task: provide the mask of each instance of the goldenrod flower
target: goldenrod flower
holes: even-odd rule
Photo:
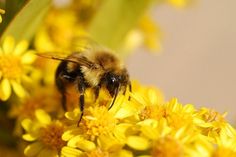
[[[36,119],[34,120],[29,119],[25,119],[22,121],[22,125],[26,132],[27,133],[22,136],[24,140],[34,143],[30,144],[25,148],[24,153],[27,156],[33,157],[36,156],[44,156],[46,157],[59,156],[62,147],[65,146],[66,142],[64,142],[61,138],[61,137],[64,132],[66,128],[64,124],[61,122],[57,120],[53,121],[49,115],[44,111],[40,109],[39,109],[35,111],[35,115]]]
[[[80,1],[76,0],[72,0],[71,7],[74,11],[75,12],[76,12],[78,20],[78,23],[82,24],[84,26],[88,25],[91,20],[104,1],[105,0],[78,0]]]
[[[211,157],[232,157],[236,156],[236,135],[235,135],[232,137],[227,136],[227,134],[222,134],[219,136],[215,136],[217,145],[218,145],[216,149],[213,153],[213,156]]]
[[[191,1],[193,0],[167,0],[168,3],[173,6],[179,8],[183,8],[187,6],[190,2]]]
[[[201,108],[196,114],[196,116],[200,118],[202,120],[195,124],[198,126],[199,126],[201,131],[203,135],[207,136],[209,139],[210,140],[215,143],[216,142],[216,138],[222,135],[232,138],[236,137],[236,132],[234,128],[228,123],[226,121],[224,117],[226,116],[226,112],[222,115],[219,113],[211,109],[203,108]]]
[[[5,10],[0,9],[0,23],[2,23],[2,18],[1,14],[5,14]]]
[[[162,94],[159,90],[152,87],[145,87],[140,85],[136,82],[133,82],[133,91],[124,95],[120,94],[114,104],[112,108],[108,110],[111,100],[106,90],[102,89],[96,102],[91,90],[87,90],[85,94],[85,105],[84,114],[79,124],[81,113],[77,102],[70,101],[74,110],[65,113],[65,117],[67,118],[66,125],[59,121],[52,121],[49,115],[42,110],[36,110],[35,119],[26,119],[21,122],[27,133],[22,136],[25,140],[34,142],[26,147],[25,154],[29,156],[43,155],[47,156],[58,155],[65,157],[146,157],[170,157],[174,156],[179,157],[195,157],[202,156],[206,157],[231,156],[235,156],[236,140],[236,132],[234,128],[224,120],[224,116],[212,110],[204,108],[197,110],[192,104],[182,105],[175,98],[168,102],[164,103]],[[78,101],[78,96],[70,96]],[[127,100],[130,95],[131,99]],[[227,152],[222,155],[223,151]]]
[[[151,17],[146,15],[147,16],[144,16],[140,19],[138,27],[140,29],[144,39],[144,44],[152,51],[160,51],[162,49],[161,44],[161,32],[159,26],[155,23]]]
[[[139,116],[141,120],[148,119],[152,119],[159,120],[163,118],[167,120],[169,126],[173,128],[178,129],[184,126],[189,125],[189,127],[192,126],[194,127],[194,123],[193,123],[196,118],[193,116],[192,116],[196,111],[196,109],[190,104],[183,106],[183,105],[178,103],[177,99],[173,99],[169,102],[161,105],[150,105],[146,104],[144,109],[140,112]]]
[[[30,79],[28,75],[26,74],[33,68],[29,65],[33,63],[36,57],[33,50],[27,50],[28,46],[28,42],[26,41],[22,41],[15,45],[15,41],[13,37],[9,36],[5,38],[3,42],[2,47],[0,47],[0,99],[5,101],[6,100],[10,97],[12,88],[16,95],[20,97],[24,97],[26,94],[26,92],[22,85],[21,86],[22,81],[29,81]]]
[[[35,85],[35,84],[31,87],[30,91],[29,96],[19,102],[14,103],[8,113],[8,116],[13,119],[13,118],[16,119],[14,131],[14,135],[21,136],[23,131],[21,125],[22,120],[26,118],[34,119],[35,117],[35,111],[38,109],[42,109],[48,113],[55,113],[60,114],[62,111],[61,101],[59,93],[56,91],[55,86],[43,86]]]
[[[108,110],[108,108],[104,106],[100,106],[90,107],[84,111],[84,115],[80,123],[78,128],[77,125],[81,113],[80,113],[79,109],[76,109],[72,112],[67,112],[66,115],[67,118],[75,122],[73,127],[65,132],[63,135],[63,139],[67,141],[69,140],[69,142],[84,139],[95,143],[99,140],[102,140],[99,138],[105,136],[108,138],[112,138],[117,135],[120,135],[119,130],[119,129],[123,127],[118,128],[123,124],[118,121],[118,120],[122,120],[119,118],[123,118],[131,115],[130,114],[129,112],[125,112],[125,110],[121,111],[121,109],[117,109],[118,107],[118,103],[116,103],[114,107],[114,110]],[[116,110],[118,111],[113,112]],[[118,139],[121,140],[123,139]],[[78,142],[77,145],[78,147]]]
[[[78,46],[73,44],[75,37],[77,37],[80,35],[84,35],[85,33],[84,28],[78,23],[77,22],[76,12],[70,9],[52,9],[47,16],[44,24],[39,30],[36,34],[34,44],[36,48],[37,51],[44,52],[60,52],[71,51],[71,47],[76,46],[74,47]]]
[[[134,116],[137,111],[139,105],[135,105],[128,101],[127,96],[119,95],[113,107],[109,111],[107,106],[111,103],[100,96],[95,104],[95,105],[85,108],[84,115],[78,127],[77,126],[79,118],[81,113],[78,108],[71,112],[66,112],[65,116],[74,123],[62,136],[63,140],[68,141],[67,146],[62,150],[62,154],[66,154],[66,152],[74,152],[71,154],[87,154],[84,156],[92,156],[94,155],[103,156],[107,154],[115,156],[120,156],[124,155],[128,157],[130,156],[124,154],[132,154],[127,151],[122,149],[125,142],[125,130],[131,125],[122,121],[125,119]],[[104,93],[101,93],[102,96]]]

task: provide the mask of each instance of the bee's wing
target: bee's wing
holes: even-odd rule
[[[80,37],[75,37],[72,42],[71,46],[71,50],[74,52],[79,52],[90,51],[94,52],[98,50],[105,49],[104,47],[103,47],[98,43],[94,40],[87,36],[78,36]]]
[[[92,62],[83,57],[79,57],[73,58],[74,57],[69,57],[65,55],[59,54],[61,55],[56,54],[55,56],[55,54],[47,53],[39,53],[35,54],[41,57],[55,60],[66,61],[75,63],[80,65],[85,66],[89,68],[95,68],[98,66],[96,65]]]

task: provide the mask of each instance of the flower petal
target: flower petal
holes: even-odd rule
[[[116,157],[133,157],[133,156],[132,152],[131,152],[127,150],[122,150],[117,153],[119,154],[116,154]],[[139,155],[139,157],[140,157],[140,156]],[[143,157],[144,157],[144,156],[143,155]]]
[[[21,63],[24,64],[29,64],[33,63],[36,59],[36,56],[35,51],[31,50],[29,51],[27,51],[21,58]]]
[[[121,123],[123,124],[116,125],[115,129],[113,130],[113,134],[114,134],[116,138],[122,141],[126,141],[126,132],[128,128],[132,127],[132,124],[125,123]]]
[[[39,142],[35,142],[35,143],[29,145],[25,148],[24,153],[25,155],[31,157],[35,156],[43,149],[43,145]]]
[[[14,80],[11,80],[11,84],[13,88],[13,90],[16,94],[17,96],[21,98],[25,97],[26,93],[25,89],[22,87],[22,85]]]
[[[30,119],[24,119],[21,123],[22,127],[28,132],[33,124],[32,120]]]
[[[65,145],[62,149],[61,154],[62,156],[71,157],[76,157],[80,156],[83,152],[77,149],[66,146]]]
[[[80,117],[81,113],[80,109],[77,108],[75,109],[71,112],[67,112],[65,113],[65,117],[70,120],[78,120]]]
[[[35,136],[32,134],[24,134],[23,136],[22,134],[22,138],[27,141],[35,141],[37,138],[37,136]]]
[[[149,148],[150,144],[148,140],[145,138],[137,136],[129,136],[127,140],[127,145],[134,149],[139,150],[147,150],[145,149]]]
[[[73,129],[72,129],[64,132],[62,136],[62,138],[64,141],[68,141],[69,140],[73,137],[81,133],[81,129],[77,128]]]
[[[0,84],[0,99],[4,101],[5,101],[10,97],[11,93],[11,88],[10,83],[8,79],[3,79]]]
[[[36,157],[57,157],[58,155],[57,151],[52,149],[44,148],[44,149],[40,151],[39,155]]]
[[[68,141],[67,145],[71,147],[76,147],[81,149],[85,151],[90,151],[96,148],[96,145],[92,142],[85,139],[79,135],[76,136],[72,138],[72,139]]]
[[[14,51],[14,55],[19,56],[22,54],[23,54],[23,51],[24,53],[27,49],[29,44],[28,43],[26,40],[23,40],[19,42],[16,46]]]
[[[3,55],[3,51],[1,47],[0,48],[0,55]]]
[[[35,111],[35,115],[38,121],[43,124],[49,124],[51,122],[51,118],[44,110],[38,109]]]
[[[15,41],[13,37],[12,36],[8,36],[4,39],[3,44],[3,50],[5,54],[9,54],[13,52],[14,51]]]

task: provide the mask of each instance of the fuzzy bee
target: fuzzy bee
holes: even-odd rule
[[[107,89],[110,95],[113,99],[109,108],[110,109],[113,105],[116,99],[119,92],[123,92],[125,94],[127,87],[131,93],[132,88],[131,84],[127,70],[124,66],[120,59],[114,54],[108,50],[85,50],[79,53],[75,52],[66,57],[62,57],[46,54],[38,54],[39,56],[61,61],[57,68],[55,76],[55,82],[58,89],[62,96],[62,105],[65,111],[67,110],[66,101],[66,97],[67,87],[72,85],[76,90],[79,94],[79,103],[81,114],[78,125],[83,115],[85,99],[84,101],[84,94],[86,89],[90,88],[93,90],[96,100],[98,98],[100,89],[103,88]]]

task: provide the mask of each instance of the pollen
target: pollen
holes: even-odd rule
[[[117,122],[117,120],[113,117],[111,113],[109,113],[107,108],[103,106],[97,106],[93,108],[91,107],[86,111],[82,121],[81,122],[80,126],[84,134],[88,138],[92,140],[93,140],[97,139],[95,138],[101,135],[106,135],[112,132]]]
[[[216,150],[213,154],[212,157],[231,157],[236,156],[236,152],[228,148],[221,147],[217,149]]]
[[[141,112],[139,115],[140,120],[143,120],[151,118],[154,119],[158,120],[162,117],[165,117],[166,113],[164,109],[160,107],[156,106],[146,106]]]
[[[4,56],[0,56],[0,72],[1,72],[3,77],[9,79],[15,79],[20,78],[21,75],[22,77],[23,72],[23,68],[19,57],[14,56],[2,55]]]
[[[64,146],[66,145],[66,142],[61,139],[61,137],[65,129],[63,125],[62,124],[58,122],[59,123],[54,123],[50,124],[44,128],[41,129],[40,136],[40,141],[46,146],[51,149],[54,149],[59,150]]]
[[[203,115],[203,119],[207,122],[220,121],[224,121],[224,117],[220,114],[217,112],[213,110],[209,110]]]
[[[181,157],[185,154],[183,154],[183,149],[179,142],[178,141],[174,139],[169,137],[164,137],[166,138],[162,138],[156,141],[153,146],[152,151],[151,153],[152,157]]]
[[[24,105],[23,104],[19,110],[20,113],[18,113],[24,117],[33,117],[34,115],[35,110],[38,108],[40,108],[41,105],[40,105],[39,101],[37,102],[33,100],[28,100]]]
[[[102,151],[102,150],[98,148],[99,149],[96,149],[90,152],[86,153],[86,155],[84,156],[89,157],[109,157],[109,153],[105,151]]]

